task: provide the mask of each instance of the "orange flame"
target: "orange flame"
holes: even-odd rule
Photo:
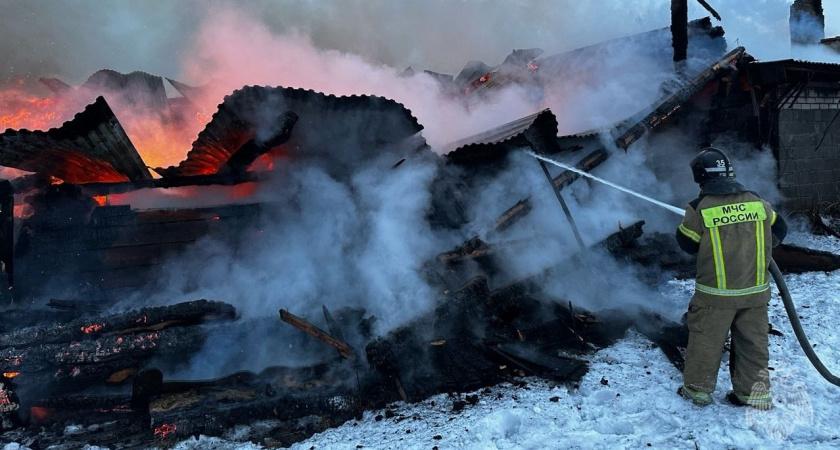
[[[159,427],[155,428],[154,435],[162,438],[171,433],[177,430],[177,424],[173,423],[174,424],[168,424],[164,423]]]
[[[106,326],[104,325],[106,324],[91,324],[93,325],[83,326],[79,329],[85,333],[88,334],[92,332],[98,331]]]
[[[20,372],[4,372],[3,375],[6,378],[11,379],[16,377],[20,375]]]
[[[93,199],[98,205],[99,206],[105,206],[109,204],[109,196],[107,195],[103,195],[101,196],[94,196]]]
[[[28,96],[18,91],[5,91],[0,93],[0,102],[4,107],[0,112],[0,131],[10,128],[17,129],[45,130],[51,127],[60,125],[64,110],[64,105],[52,98],[41,98]]]

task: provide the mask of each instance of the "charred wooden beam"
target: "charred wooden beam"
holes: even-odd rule
[[[213,320],[234,319],[237,312],[231,304],[204,299],[167,306],[149,307],[114,315],[75,320],[50,326],[34,326],[0,334],[0,348],[13,347],[18,349],[49,344],[66,343],[95,339],[99,337],[158,331],[175,326],[190,326]]]
[[[615,141],[618,146],[626,150],[629,146],[643,136],[650,130],[655,128],[667,121],[695,94],[712,81],[721,76],[746,53],[744,47],[739,47],[727,53],[724,57],[696,76],[683,87],[671,95],[658,102],[652,110],[633,117],[623,126],[616,130],[617,136]]]
[[[790,273],[800,273],[816,271],[821,272],[829,272],[840,269],[840,255],[829,252],[811,249],[793,245],[785,244],[780,244],[773,249],[773,258],[783,272]]]
[[[104,336],[95,339],[63,343],[16,347],[8,347],[0,350],[0,372],[15,372],[26,373],[47,371],[53,373],[54,379],[67,379],[76,377],[87,369],[103,363],[105,369],[95,371],[91,374],[97,376],[105,372],[110,376],[115,366],[109,363],[115,362],[117,367],[131,367],[137,361],[153,354],[181,353],[197,350],[204,341],[204,333],[199,327],[178,327],[159,331],[149,331],[133,334],[124,334]]]
[[[531,211],[532,207],[530,198],[526,198],[504,212],[497,219],[495,225],[487,232],[490,234],[503,231],[511,227],[520,219],[526,216]],[[609,158],[607,152],[603,149],[598,149],[581,159],[575,166],[576,169],[587,172],[591,171]],[[580,177],[578,173],[567,170],[553,178],[553,184],[558,192],[569,185]]]
[[[552,190],[557,198],[574,234],[575,237],[581,251],[585,251],[586,247],[580,235],[579,230],[569,209],[559,189],[554,185],[553,180],[544,161],[540,160],[539,163],[547,179],[552,186]]]
[[[298,115],[291,111],[286,111],[278,121],[277,129],[267,138],[262,139],[258,137],[253,138],[242,145],[239,149],[235,151],[225,163],[221,165],[217,173],[223,175],[229,173],[244,173],[248,168],[258,157],[287,142],[290,137],[295,124],[298,120]]]
[[[613,253],[621,248],[630,247],[638,237],[642,236],[643,232],[642,228],[646,221],[638,221],[628,227],[622,227],[619,222],[619,231],[609,235],[605,241],[606,248]]]
[[[336,349],[342,357],[349,359],[354,359],[356,355],[352,348],[345,343],[335,338],[328,333],[313,325],[304,319],[293,314],[282,308],[279,312],[281,320],[322,341],[330,345]]]
[[[688,0],[671,0],[671,22],[672,44],[674,51],[673,60],[676,64],[687,60],[688,36]]]
[[[697,0],[700,5],[704,7],[716,20],[721,21],[722,19],[718,12],[708,3],[704,0]]]
[[[589,370],[587,363],[578,359],[545,354],[532,348],[521,345],[509,344],[489,346],[490,351],[522,370],[528,375],[541,377],[559,382],[565,382],[582,378]]]

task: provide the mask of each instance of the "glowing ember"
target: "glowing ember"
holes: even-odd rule
[[[159,427],[155,428],[154,435],[162,438],[169,434],[177,430],[177,424],[173,423],[174,424],[168,424],[164,423]]]
[[[9,379],[14,378],[20,375],[20,372],[4,372],[3,375],[4,377]]]
[[[0,91],[0,131],[10,128],[17,129],[43,130],[60,125],[65,111],[65,105],[53,98],[41,98],[29,96],[17,90]]]
[[[99,206],[107,206],[109,203],[109,197],[108,195],[105,195],[101,196],[94,196],[93,199]]]
[[[106,324],[91,324],[93,325],[83,326],[79,329],[85,333],[88,334],[92,332],[98,331],[106,326],[104,325]]]
[[[0,413],[8,413],[16,410],[19,408],[19,404],[12,399],[10,395],[10,391],[3,389],[2,383],[0,386]]]

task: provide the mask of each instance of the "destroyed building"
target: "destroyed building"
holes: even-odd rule
[[[359,308],[322,308],[321,316],[298,317],[294,298],[278,313],[287,326],[278,326],[245,347],[292,345],[318,362],[301,366],[275,364],[255,370],[224,366],[220,378],[180,380],[169,375],[188,357],[209,347],[240,345],[234,337],[263,327],[264,318],[242,318],[234,304],[205,299],[156,307],[109,309],[137,289],[151,284],[171,267],[171,258],[214,238],[237,250],[258,248],[267,239],[262,220],[279,208],[275,197],[261,197],[257,192],[274,189],[285,164],[317,164],[335,180],[350,181],[357,170],[376,166],[384,173],[402,173],[419,160],[437,168],[424,221],[441,229],[462,227],[472,198],[523,149],[562,159],[587,172],[597,169],[616,148],[632,153],[644,137],[703,116],[702,139],[709,144],[720,134],[733,133],[756,147],[770,146],[779,160],[780,184],[793,209],[813,207],[814,197],[829,200],[837,173],[812,160],[814,154],[835,155],[840,138],[832,132],[816,143],[812,133],[829,129],[836,117],[837,83],[832,65],[791,61],[756,62],[741,46],[727,53],[722,29],[708,18],[689,23],[686,46],[706,64],[664,88],[653,105],[610,127],[558,136],[558,118],[549,108],[451,143],[444,156],[433,153],[422,136],[423,126],[402,103],[376,96],[339,97],[291,87],[244,86],[225,97],[192,143],[185,159],[176,165],[149,169],[106,98],[100,96],[63,125],[43,132],[12,128],[0,134],[0,164],[33,173],[0,184],[0,258],[4,267],[3,301],[10,309],[0,331],[0,410],[2,426],[18,439],[49,443],[137,446],[199,434],[218,435],[230,427],[258,419],[276,419],[273,428],[251,438],[270,445],[288,445],[372,409],[397,401],[418,401],[440,392],[460,393],[529,374],[572,384],[587,372],[586,356],[614,342],[632,325],[657,345],[680,368],[686,332],[684,326],[649,311],[592,312],[544,290],[547,281],[586,263],[586,252],[602,252],[655,278],[664,272],[691,278],[693,262],[678,252],[670,235],[651,233],[641,240],[643,222],[612,225],[613,232],[569,255],[569,259],[527,276],[507,279],[503,261],[527,245],[543,245],[540,235],[518,241],[505,234],[528,217],[537,201],[529,196],[499,207],[481,234],[449,248],[440,248],[422,267],[434,306],[427,312],[378,336],[372,332],[378,318]],[[539,88],[569,75],[593,54],[609,54],[637,40],[669,42],[669,30],[664,29],[544,58],[538,49],[516,50],[498,66],[470,62],[458,76],[437,75],[445,94],[456,96],[466,108],[477,108],[510,83]],[[160,76],[98,71],[83,89],[141,93],[114,100],[177,121],[195,112],[191,97],[198,89],[170,80],[183,98],[167,99]],[[785,271],[833,270],[840,267],[838,256],[782,245],[773,256]],[[136,203],[160,190],[186,189],[190,194],[216,188],[222,204],[141,208]],[[77,437],[58,436],[49,428],[78,420],[106,424]],[[570,170],[553,175],[546,170],[545,188],[558,194],[582,177]],[[75,89],[53,78],[43,82],[58,95],[72,96]],[[650,57],[670,61],[668,46],[652,47]],[[296,208],[305,197],[282,198]],[[130,194],[122,205],[115,198]]]

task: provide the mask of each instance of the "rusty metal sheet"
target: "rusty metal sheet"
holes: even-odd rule
[[[152,178],[145,164],[107,103],[101,96],[72,119],[61,126],[47,131],[7,130],[0,135],[0,165],[51,176],[76,184],[99,182],[137,181]]]
[[[516,120],[479,134],[454,142],[446,147],[456,149],[445,155],[448,161],[458,165],[481,163],[491,163],[505,158],[510,151],[517,148],[528,147],[539,153],[555,153],[560,150],[557,141],[557,119],[550,110],[546,109],[537,113]]]
[[[395,101],[375,96],[360,96],[338,97],[308,90],[278,87],[246,86],[225,97],[211,121],[198,136],[185,160],[180,165],[153,169],[164,177],[172,177],[216,174],[219,170],[242,145],[252,139],[268,138],[282,123],[282,118],[287,111],[295,112],[299,117],[289,140],[274,152],[290,158],[304,158],[330,160],[330,167],[337,170],[363,162],[386,152],[402,155],[400,145],[421,131],[422,127],[408,109]]]

